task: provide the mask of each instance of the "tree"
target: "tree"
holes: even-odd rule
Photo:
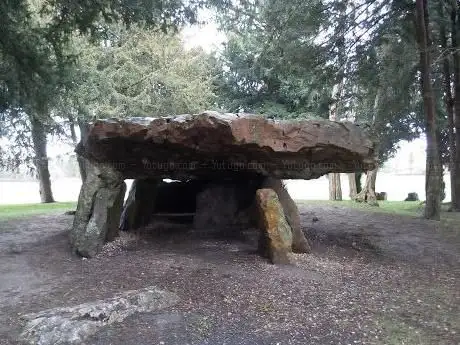
[[[75,87],[67,92],[65,107],[70,107],[76,114],[78,119],[87,120],[92,118],[146,116],[151,117],[198,112],[212,105],[214,97],[212,86],[211,64],[208,56],[200,49],[186,51],[178,35],[163,34],[138,28],[127,30],[119,30],[116,38],[107,45],[82,44],[79,51],[80,58],[74,75]]]
[[[444,2],[440,1],[438,5],[439,27],[439,37],[441,50],[440,55],[442,63],[442,75],[443,95],[447,116],[447,123],[448,151],[451,188],[452,209],[456,208],[456,160],[456,148],[454,126],[454,99],[452,91],[452,71],[450,58],[448,54],[449,50],[448,41],[448,28],[444,19],[446,16]],[[452,29],[456,30],[456,11],[452,8],[451,13]],[[451,33],[452,45],[456,45],[456,33]],[[453,53],[456,53],[454,49]]]
[[[37,117],[31,116],[20,109],[10,109],[0,114],[0,126],[2,130],[0,133],[0,140],[3,139],[5,148],[1,153],[0,160],[0,166],[5,170],[13,172],[24,172],[37,176],[39,183],[39,189],[41,201],[46,203],[54,201],[51,186],[50,175],[48,165],[47,149],[46,145],[47,141],[47,134],[62,136],[61,130],[50,117],[47,121],[42,117]],[[10,112],[16,112],[13,116]]]
[[[24,150],[23,154],[14,155],[14,159],[23,159],[24,161],[4,166],[6,168],[30,161],[29,157],[33,157],[34,166],[40,185],[40,194],[42,202],[53,202],[47,154],[47,130],[54,125],[48,110],[52,107],[55,98],[63,84],[63,76],[65,72],[65,62],[67,57],[62,54],[58,56],[56,48],[47,36],[46,22],[39,15],[35,8],[34,3],[26,3],[22,1],[14,2],[8,1],[0,5],[0,10],[7,23],[0,28],[0,69],[5,77],[0,83],[0,111],[3,115],[2,121],[9,129],[22,130],[27,130],[31,138],[32,146],[16,147],[16,150]],[[16,122],[20,120],[25,125],[18,127],[7,125]],[[22,135],[9,132],[6,138]],[[10,119],[9,116],[17,116],[19,119]],[[27,150],[31,147],[34,152]],[[8,161],[13,157],[9,155]]]
[[[154,117],[187,113],[196,113],[211,107],[214,97],[212,82],[211,65],[209,58],[201,49],[185,50],[179,36],[160,33],[138,27],[127,30],[117,26],[112,31],[113,38],[104,44],[95,44],[78,38],[74,46],[75,52],[79,57],[72,76],[74,84],[63,96],[61,107],[61,116],[69,118],[69,125],[73,126],[78,122],[82,136],[85,136],[87,122],[95,118]],[[80,159],[80,171],[83,180],[85,177],[84,162]]]
[[[424,109],[426,120],[427,154],[426,165],[426,193],[425,218],[439,220],[441,204],[440,196],[441,180],[441,163],[439,153],[436,122],[434,93],[432,88],[431,69],[431,61],[429,48],[430,44],[429,29],[429,18],[426,0],[416,0],[416,18],[417,36],[420,58],[421,86],[424,102]]]
[[[418,65],[414,31],[411,25],[411,1],[388,2],[375,0],[311,2],[271,0],[260,4],[256,2],[244,2],[237,14],[245,16],[240,25],[226,26],[233,33],[221,58],[223,67],[219,77],[219,97],[225,109],[253,111],[269,116],[286,117],[329,117],[334,112],[334,119],[340,121],[353,121],[366,127],[377,142],[376,159],[380,165],[395,153],[400,140],[411,140],[419,136],[423,127],[420,116],[420,105],[419,86],[417,82]],[[375,204],[375,183],[377,170],[367,173],[368,180],[356,199]],[[337,178],[330,178],[331,188],[331,198],[336,198]],[[224,15],[224,23],[235,23],[231,12]]]
[[[259,113],[266,116],[287,118],[298,117],[328,117],[332,86],[332,76],[328,74],[327,62],[322,47],[307,44],[316,37],[322,15],[322,5],[318,1],[308,2],[270,0],[263,3],[244,2],[229,12],[222,14],[221,22],[229,37],[223,52],[218,58],[217,79],[218,103],[225,111],[237,111],[241,110]]]
[[[33,144],[35,155],[35,165],[39,181],[39,189],[41,201],[43,203],[49,203],[54,202],[54,198],[52,193],[50,175],[48,166],[47,145],[46,146],[47,141],[46,138],[47,132],[43,123],[43,120],[33,116],[30,117],[31,127],[31,132]]]
[[[196,21],[196,9],[204,5],[219,4],[219,1],[204,3],[200,1],[163,1],[143,0],[134,4],[129,0],[116,1],[102,0],[87,2],[78,2],[65,0],[37,1],[17,0],[19,1],[5,1],[0,4],[0,15],[3,19],[0,28],[0,71],[2,75],[0,82],[0,110],[3,119],[18,114],[25,114],[29,116],[30,127],[34,144],[38,175],[40,179],[42,199],[48,201],[52,199],[46,153],[46,129],[51,116],[44,109],[51,111],[54,107],[53,101],[62,89],[66,88],[66,82],[73,82],[66,76],[74,61],[74,56],[68,53],[69,40],[76,34],[90,33],[93,39],[107,38],[108,23],[118,22],[129,26],[139,22],[165,31],[171,28],[175,29],[183,23],[190,23]],[[1,162],[10,160],[2,157]]]
[[[349,196],[352,201],[356,196],[358,194],[357,175],[356,173],[349,173],[347,175],[349,183]]]
[[[14,105],[18,95],[25,96],[31,100],[40,98],[35,96],[35,92],[38,88],[36,84],[40,85],[55,77],[56,67],[65,67],[73,60],[66,53],[68,41],[76,34],[90,33],[95,40],[107,37],[108,24],[117,23],[129,26],[139,23],[143,23],[149,27],[164,30],[175,29],[186,23],[196,23],[196,12],[198,8],[205,6],[227,6],[226,1],[212,0],[207,1],[189,0],[167,0],[163,1],[145,0],[135,2],[128,0],[113,1],[109,0],[80,1],[60,0],[18,0],[16,1],[3,1],[0,5],[0,14],[2,21],[0,28],[0,70],[4,77],[0,82],[0,109]]]
[[[455,126],[455,144],[451,141],[451,154],[454,158],[453,166],[451,173],[453,176],[453,183],[451,187],[453,189],[452,200],[452,209],[460,212],[460,182],[458,177],[460,176],[460,50],[459,34],[460,30],[460,9],[456,1],[451,1],[451,40],[454,70],[454,107],[455,115],[451,124]]]

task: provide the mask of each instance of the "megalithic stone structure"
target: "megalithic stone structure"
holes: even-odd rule
[[[76,152],[87,161],[89,178],[83,183],[71,235],[71,243],[74,250],[81,255],[89,257],[94,256],[105,242],[117,236],[119,225],[142,224],[136,217],[151,219],[145,212],[155,212],[155,206],[166,193],[162,188],[171,188],[160,183],[162,179],[169,178],[187,183],[194,182],[191,188],[176,186],[171,191],[187,190],[196,193],[196,224],[202,225],[213,218],[213,225],[226,219],[233,218],[226,226],[261,225],[255,206],[257,189],[270,188],[277,194],[293,236],[292,246],[293,252],[306,252],[310,248],[300,228],[300,221],[297,208],[282,184],[282,179],[314,179],[331,172],[351,172],[368,170],[374,167],[374,143],[360,127],[351,123],[344,123],[325,120],[300,120],[278,121],[251,114],[226,114],[214,112],[205,112],[200,114],[155,118],[135,118],[120,120],[99,120],[90,125],[88,136],[77,147]],[[130,193],[128,207],[123,214],[125,218],[120,221],[121,205],[125,191],[123,179],[135,179],[137,190]],[[232,201],[228,202],[218,201],[228,209],[221,209],[225,217],[210,217],[199,213],[208,210],[213,198]],[[161,189],[149,191],[150,186]],[[225,198],[216,194],[225,193]],[[149,207],[140,207],[145,203]]]

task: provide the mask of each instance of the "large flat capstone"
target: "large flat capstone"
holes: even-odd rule
[[[284,121],[267,119],[261,116],[246,114],[225,114],[214,112],[205,112],[200,114],[157,118],[135,118],[123,120],[98,120],[91,126],[87,138],[81,142],[77,148],[77,152],[94,163],[109,164],[125,178],[144,178],[149,177],[185,179],[192,178],[218,178],[228,176],[234,176],[235,172],[270,176],[281,179],[308,179],[315,178],[330,172],[351,172],[371,169],[374,165],[374,144],[361,128],[351,123],[333,122],[326,120],[314,120]]]

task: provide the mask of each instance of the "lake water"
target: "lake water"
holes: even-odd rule
[[[379,173],[377,177],[376,188],[378,192],[385,191],[388,195],[388,200],[404,200],[409,192],[417,192],[421,200],[425,199],[425,175],[397,175],[385,173]],[[0,180],[0,204],[36,203],[40,202],[38,187],[38,182],[32,181]],[[294,199],[319,200],[328,200],[328,179],[324,176],[314,180],[286,180],[286,184],[289,192]],[[56,201],[77,201],[81,183],[78,178],[60,178],[52,181],[52,187],[54,196]],[[346,174],[342,174],[341,177],[343,195],[344,199],[349,199],[349,195],[348,180]],[[450,201],[450,181],[447,173],[444,177],[446,184],[446,197],[445,201]],[[128,188],[132,181],[127,180]]]

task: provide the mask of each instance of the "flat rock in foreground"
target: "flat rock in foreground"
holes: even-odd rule
[[[80,344],[88,337],[96,333],[99,328],[110,324],[122,322],[127,317],[135,313],[142,312],[150,312],[162,309],[176,304],[179,300],[178,296],[173,293],[162,290],[155,287],[149,287],[139,290],[133,290],[122,293],[112,298],[91,302],[69,307],[54,308],[37,313],[28,314],[23,317],[27,323],[21,336],[21,340],[29,344],[40,345],[49,345]]]
[[[361,128],[351,123],[332,122],[325,120],[277,121],[254,115],[244,114],[223,114],[215,112],[206,112],[195,115],[184,115],[151,119],[137,118],[122,120],[98,120],[90,128],[88,137],[80,143],[77,149],[78,153],[93,162],[110,164],[126,178],[141,178],[150,177],[183,179],[194,178],[210,178],[231,176],[236,173],[259,174],[284,179],[308,179],[315,178],[330,172],[349,172],[365,170],[374,167],[374,144]]]

